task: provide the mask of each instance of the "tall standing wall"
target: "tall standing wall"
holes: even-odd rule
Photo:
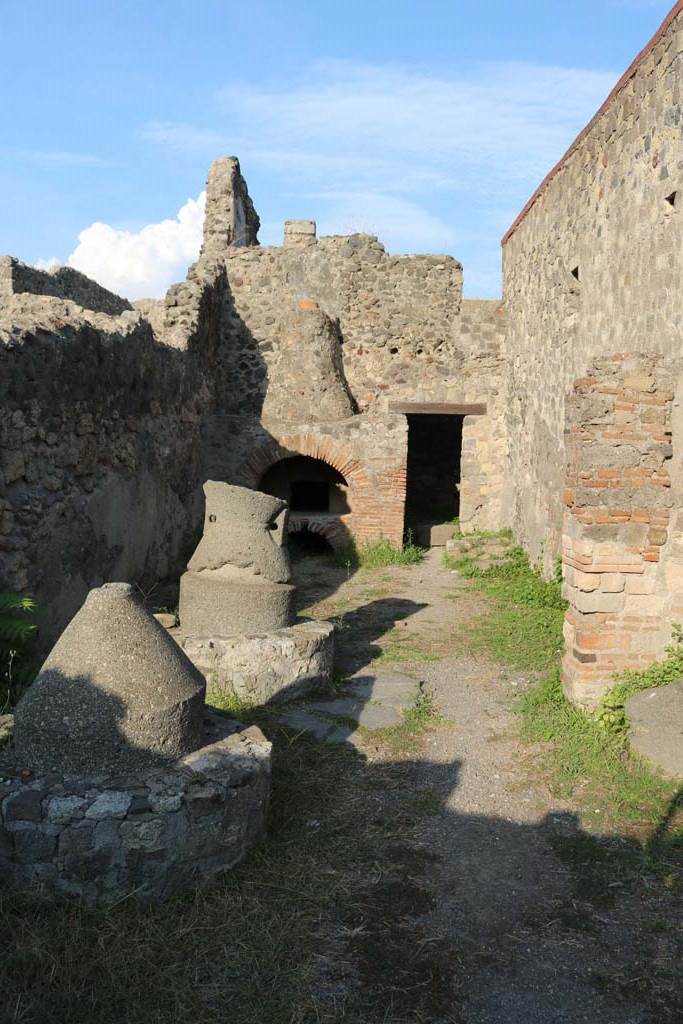
[[[603,107],[544,182],[503,241],[504,292],[508,326],[507,431],[510,451],[507,498],[515,531],[535,559],[543,555],[548,570],[561,548],[564,464],[565,395],[595,357],[625,352],[680,354],[683,325],[680,291],[683,274],[683,162],[681,157],[683,62],[683,3],[678,3],[659,31],[619,83]]]

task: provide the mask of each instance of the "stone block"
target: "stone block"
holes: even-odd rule
[[[204,637],[223,636],[275,630],[291,625],[295,617],[295,601],[296,589],[294,585],[270,583],[257,577],[250,581],[226,579],[215,573],[208,574],[187,572],[180,579],[180,627],[183,635],[192,635]]]
[[[334,626],[327,622],[301,621],[287,628],[267,633],[228,637],[187,637],[182,641],[185,652],[207,680],[208,700],[219,695],[233,694],[250,703],[262,704],[271,701],[293,699],[331,681],[334,657]]]
[[[587,573],[578,569],[573,569],[573,585],[578,589],[585,592],[589,592],[597,590],[600,586],[602,577],[595,573]]]
[[[132,802],[131,796],[127,793],[119,791],[108,791],[98,796],[86,812],[86,818],[99,820],[111,818],[124,818]]]
[[[648,760],[668,777],[683,777],[683,679],[665,686],[646,690],[636,694],[626,702],[626,711],[630,724],[629,740],[633,749]]]
[[[86,800],[80,797],[72,795],[73,796],[55,797],[50,800],[47,807],[47,818],[53,824],[66,824],[72,821],[82,819],[87,804]]]
[[[599,579],[600,590],[606,593],[623,593],[626,581],[624,576],[619,573],[604,573]]]
[[[26,788],[8,796],[4,806],[4,817],[6,822],[21,821],[40,821],[42,816],[41,804],[45,794],[42,789],[33,789]]]
[[[155,613],[153,616],[160,625],[166,629],[171,629],[175,627],[177,623],[177,616],[173,613]]]
[[[606,593],[601,591],[585,592],[572,588],[565,588],[565,595],[567,599],[574,608],[583,614],[602,613],[615,613],[622,610],[624,603],[624,597],[619,593]]]
[[[449,540],[453,539],[458,530],[458,526],[452,523],[444,523],[440,524],[420,524],[415,527],[415,535],[417,543],[425,547],[444,547]]]

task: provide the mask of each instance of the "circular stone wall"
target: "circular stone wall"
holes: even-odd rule
[[[273,701],[287,701],[306,694],[317,687],[328,684],[332,681],[334,658],[334,625],[325,621],[300,621],[295,625],[268,633],[254,633],[238,636],[178,636],[178,642],[193,663],[206,678],[208,699],[236,696],[250,704],[263,704]]]
[[[263,834],[270,791],[271,746],[257,727],[244,728],[237,722],[207,711],[204,746],[169,766],[115,776],[68,776],[32,774],[13,761],[9,750],[0,765],[0,869],[3,879],[20,888],[41,883],[58,891],[92,900],[132,892],[141,897],[162,896],[236,864]]]

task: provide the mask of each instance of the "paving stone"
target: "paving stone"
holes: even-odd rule
[[[322,742],[334,744],[347,742],[355,746],[359,744],[360,740],[354,725],[341,725],[317,716],[305,710],[298,710],[286,713],[277,720],[289,728],[306,732],[314,738]]]
[[[631,724],[629,738],[632,748],[645,757],[666,774],[673,777],[683,777],[683,679],[665,686],[646,690],[636,694],[627,701],[625,708]]]
[[[371,704],[361,699],[343,698],[334,700],[311,703],[306,706],[312,713],[348,719],[369,729],[377,729],[400,724],[402,716],[393,708],[379,704]]]
[[[372,700],[399,711],[413,704],[419,692],[419,683],[414,679],[397,672],[380,669],[376,671],[363,670],[348,679],[349,689],[356,697],[367,701]]]

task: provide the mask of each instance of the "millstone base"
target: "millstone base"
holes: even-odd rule
[[[303,621],[292,626],[269,633],[227,637],[179,637],[178,641],[190,659],[207,679],[207,700],[234,695],[249,703],[259,704],[292,699],[332,680],[334,652],[334,626],[327,622]]]
[[[252,583],[224,578],[218,573],[202,572],[186,572],[180,579],[179,611],[180,625],[184,635],[229,636],[254,632],[275,630],[291,625],[295,619],[295,604],[296,588],[293,584],[273,583],[258,578]]]
[[[22,765],[12,763],[13,751],[3,751],[0,773],[0,873],[6,882],[21,889],[38,885],[93,901],[131,893],[143,900],[165,896],[237,864],[264,832],[270,789],[271,746],[257,727],[245,727],[207,709],[203,747],[168,766],[116,776],[33,775],[18,778]]]

